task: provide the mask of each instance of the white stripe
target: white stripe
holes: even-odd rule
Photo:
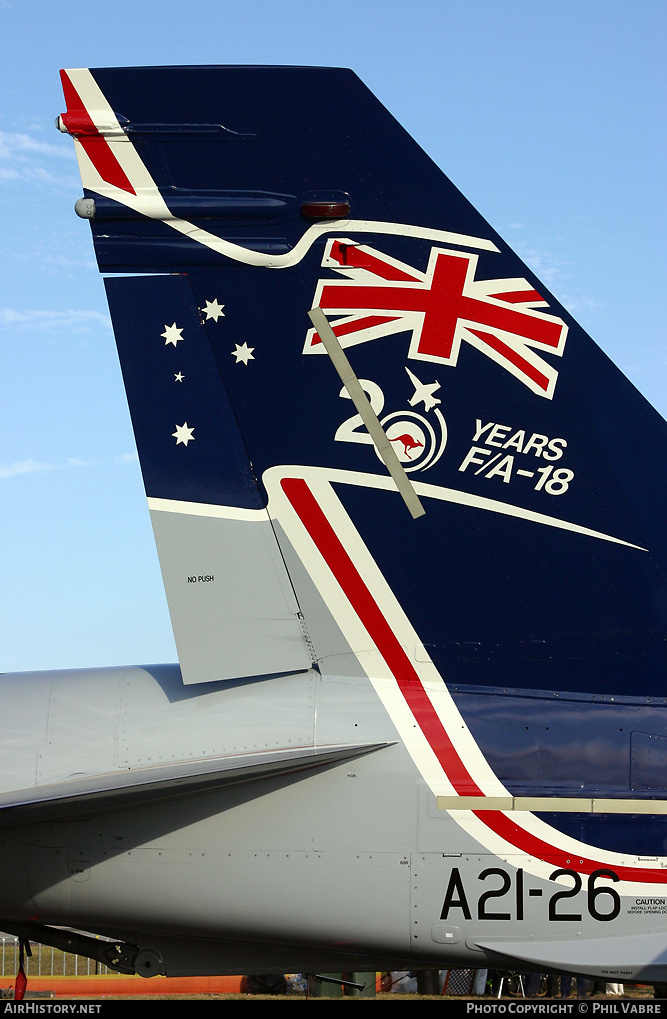
[[[658,815],[667,814],[667,800],[623,799],[572,797],[509,796],[505,797],[442,796],[437,796],[437,810],[470,810],[479,811],[500,810],[504,812],[523,811],[549,813],[643,814],[648,815]]]
[[[239,507],[200,503],[149,497],[147,501],[150,510],[164,512],[180,513],[186,515],[237,520],[264,522],[269,519],[267,509],[247,509]]]
[[[415,724],[415,719],[400,690],[394,675],[370,637],[310,535],[282,490],[280,483],[283,477],[299,477],[298,473],[284,472],[279,468],[274,468],[264,474],[263,479],[270,496],[269,507],[271,515],[280,525],[318,590],[356,658],[362,671],[369,679],[399,735],[427,784],[442,795],[453,795],[455,792],[425,735]],[[339,501],[330,489],[326,494],[321,483],[315,490],[318,503],[330,521],[336,513],[335,503]],[[334,528],[340,522],[335,519]]]
[[[335,482],[358,484],[393,490],[391,479],[372,475],[357,475],[351,472],[291,466],[270,468],[262,477],[270,496],[269,511],[280,523],[315,584],[383,704],[421,775],[435,796],[445,802],[462,804],[466,801],[457,796],[423,732],[418,726],[391,671],[283,492],[280,483],[283,478],[303,478],[338,537],[395,635],[405,649],[421,643],[409,621],[331,486]],[[513,799],[491,769],[449,693],[443,679],[432,662],[411,661],[426,692],[456,751],[472,779],[486,796],[509,803]],[[571,865],[574,870],[584,858],[592,858],[605,866],[635,868],[649,870],[667,867],[667,858],[648,860],[609,851],[583,843],[548,825],[524,806],[509,812],[512,819],[520,828],[561,852],[571,854]],[[469,809],[458,809],[448,805],[447,810],[460,826],[483,847],[502,858],[521,858],[521,865],[527,871],[547,880],[555,865],[551,862],[534,859],[491,829]],[[580,529],[588,536],[616,541],[620,540],[586,529]],[[647,895],[649,888],[664,889],[664,885],[635,885],[639,892]],[[623,882],[623,894],[630,894],[636,883]],[[434,486],[421,485],[419,489],[430,495]],[[563,522],[547,518],[546,522],[559,527]],[[359,648],[369,648],[364,655]]]
[[[469,731],[438,671],[430,660],[416,662],[408,650],[420,646],[421,642],[330,484],[326,473],[320,469],[281,467],[264,472],[263,480],[269,493],[269,511],[282,527],[308,571],[364,672],[369,678],[424,779],[434,792],[452,795],[454,789],[423,732],[418,726],[391,670],[344,593],[282,490],[280,483],[283,478],[304,477],[319,506],[339,538],[390,627],[403,647],[458,755],[464,760],[473,780],[487,795],[509,795],[491,769]],[[383,479],[393,491],[391,478]]]
[[[458,233],[410,225],[362,220],[337,220],[315,224],[309,227],[291,251],[281,255],[273,255],[254,251],[226,240],[172,214],[129,138],[124,132],[89,69],[73,69],[66,72],[100,133],[105,137],[112,151],[135,190],[136,196],[103,180],[79,143],[74,139],[84,187],[110,198],[150,218],[158,219],[193,241],[234,260],[249,265],[283,268],[298,264],[321,236],[331,233],[350,232],[407,236],[495,252],[499,250],[492,241]]]
[[[618,544],[641,551],[648,551],[644,548],[620,538],[565,520],[545,514],[528,510],[516,505],[460,491],[413,480],[412,484],[418,494],[426,498],[432,498],[473,508],[519,518],[530,522],[579,534],[583,536]],[[279,471],[282,477],[302,478],[310,484],[316,484],[322,480],[335,484],[347,484],[390,491],[394,492],[394,486],[390,478],[383,475],[300,465],[290,465],[270,469]]]

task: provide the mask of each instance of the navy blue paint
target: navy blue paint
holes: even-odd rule
[[[667,761],[665,755],[667,704],[650,704],[645,699],[604,701],[572,697],[545,692],[540,695],[525,690],[501,692],[491,689],[449,687],[456,704],[493,770],[513,794],[523,796],[545,795],[635,798],[667,798]]]
[[[449,687],[456,704],[493,771],[512,795],[638,799],[667,799],[667,703],[653,704],[645,698],[597,699],[581,696],[564,696],[552,692],[532,693],[528,691]],[[664,815],[636,814],[571,814],[556,813],[539,815],[552,827],[584,843],[613,852],[632,853],[643,856],[663,856],[667,851],[667,819]]]
[[[412,521],[398,495],[338,486],[339,495],[448,684],[663,699],[667,669],[667,544],[661,509],[667,503],[666,424],[405,132],[350,71],[300,68],[142,69],[93,71],[115,112],[143,128],[134,138],[165,198],[202,211],[199,225],[256,250],[288,251],[309,227],[297,210],[303,194],[334,189],[349,194],[353,218],[421,225],[483,237],[499,245],[500,253],[480,252],[476,278],[526,277],[570,327],[564,357],[542,356],[560,372],[553,401],[538,396],[487,357],[464,342],[456,367],[407,360],[408,333],[348,349],[356,375],[382,385],[385,411],[407,409],[412,390],[405,364],[425,383],[436,380],[450,438],[441,462],[413,479],[507,502],[604,532],[642,547],[646,552],[503,516],[425,499],[426,517]],[[103,220],[91,222],[101,268],[188,271],[188,283],[130,280],[110,285],[112,304],[148,495],[249,506],[263,503],[262,473],[274,465],[293,463],[384,473],[372,447],[332,441],[337,427],[354,412],[326,355],[301,354],[318,278],[340,278],[321,264],[326,239],[316,242],[299,265],[289,269],[246,268],[203,248],[161,223],[114,217],[111,202]],[[458,469],[473,442],[476,418],[567,440],[563,456],[550,464],[576,473],[568,491],[558,497],[534,490],[534,481],[514,475],[511,484]],[[192,323],[187,379],[176,394],[169,383],[173,350],[148,339],[180,317]],[[296,196],[275,217],[246,214],[210,218],[211,207],[248,193]],[[418,239],[354,234],[359,239],[422,270],[426,268],[432,244]],[[228,134],[147,132],[144,125],[181,123],[222,125],[244,138]],[[185,420],[195,427],[196,442],[177,447],[171,434]],[[214,298],[225,304],[224,319],[204,322],[199,308]],[[244,342],[254,349],[254,361],[237,363],[232,351]],[[545,460],[518,453],[514,467],[546,467]],[[496,754],[484,722],[481,749]],[[131,311],[120,288],[132,285]]]
[[[538,814],[539,817],[552,827],[587,845],[599,847],[609,852],[633,854],[643,857],[659,857],[667,855],[667,820],[664,816],[640,814],[598,814],[579,815],[565,814]]]
[[[106,279],[105,283],[146,490],[149,496],[190,501],[205,488],[208,502],[258,508],[265,505],[250,466],[241,435],[186,275]],[[186,423],[193,431],[193,441],[178,443],[173,433]],[[162,334],[174,323],[183,331],[175,347]]]
[[[484,222],[452,186],[447,194],[440,192],[442,173],[352,72],[344,69],[294,68],[191,67],[187,68],[131,68],[95,69],[92,73],[117,115],[131,124],[219,124],[252,137],[234,141],[190,133],[176,142],[173,134],[131,137],[167,202],[178,188],[180,195],[251,190],[284,193],[300,197],[312,191],[340,191],[350,193],[352,215],[465,230],[473,219]],[[100,228],[96,246],[101,268],[187,266],[193,264],[177,233],[162,224],[145,223],[143,236],[152,238],[152,249],[123,242],[127,224],[121,222],[116,229]],[[217,225],[213,231],[229,239],[258,238],[256,220]],[[290,221],[280,223],[279,236],[293,246],[303,233],[304,223],[296,208]],[[196,266],[205,257],[213,265],[226,260],[191,243],[188,247]]]

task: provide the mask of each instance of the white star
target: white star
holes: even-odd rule
[[[193,433],[194,429],[193,427],[188,427],[187,422],[184,422],[184,424],[180,426],[176,425],[176,431],[171,435],[176,438],[176,444],[182,443],[187,447],[188,441],[194,441]]]
[[[252,352],[255,349],[248,346],[246,341],[243,345],[235,344],[236,349],[230,353],[236,357],[236,363],[242,362],[247,365],[248,361],[255,359]]]
[[[408,402],[412,407],[423,400],[425,411],[428,411],[442,402],[439,398],[435,398],[433,394],[441,387],[437,381],[432,384],[423,384],[406,366],[406,371],[412,382],[415,387],[415,392]]]
[[[175,381],[180,382],[182,382],[185,376],[180,372],[176,374],[174,374]]]
[[[177,327],[175,322],[170,326],[165,325],[165,332],[159,335],[165,338],[165,345],[172,344],[176,347],[177,343],[183,339],[181,335],[183,329]]]
[[[206,306],[203,310],[205,311],[207,320],[213,318],[216,323],[219,317],[225,317],[222,309],[226,306],[218,304],[217,298],[212,301],[206,301]]]

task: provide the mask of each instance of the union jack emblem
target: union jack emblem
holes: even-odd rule
[[[343,348],[405,331],[412,332],[408,358],[456,366],[462,341],[470,343],[542,397],[552,398],[558,375],[556,369],[536,353],[537,349],[562,357],[568,326],[559,318],[536,309],[549,306],[524,278],[476,280],[478,255],[433,246],[425,273],[369,246],[338,238],[329,242],[321,265],[336,270],[344,279],[319,279],[313,302],[332,320],[331,325]],[[324,347],[314,328],[308,331],[303,353],[324,353]]]

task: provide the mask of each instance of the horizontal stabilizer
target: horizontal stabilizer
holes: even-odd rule
[[[268,778],[329,766],[373,752],[391,744],[389,743],[304,747],[267,753],[259,753],[134,770],[76,779],[3,794],[0,803],[0,828],[26,823],[51,821],[132,807]]]

